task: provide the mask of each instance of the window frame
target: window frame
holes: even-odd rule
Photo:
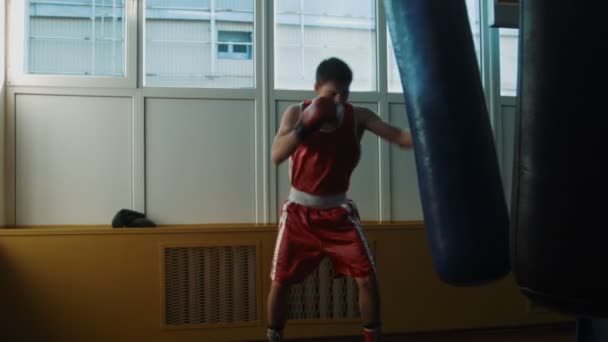
[[[110,88],[137,88],[137,48],[138,44],[137,27],[137,0],[125,0],[125,33],[124,38],[125,54],[124,58],[125,64],[125,72],[123,77],[83,75],[39,74],[32,74],[25,72],[26,56],[26,42],[25,35],[27,31],[26,5],[27,1],[23,0],[8,0],[8,43],[11,47],[7,57],[7,85],[14,86],[91,87]]]

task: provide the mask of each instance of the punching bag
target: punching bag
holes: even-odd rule
[[[608,59],[598,46],[603,39],[599,25],[603,20],[603,12],[596,2],[537,0],[527,0],[520,3],[519,77],[511,215],[512,233],[512,262],[515,278],[523,293],[541,305],[569,314],[605,318],[608,314],[608,254],[606,193],[608,175],[606,142],[605,73],[600,72]],[[601,85],[592,84],[599,81]]]
[[[502,278],[510,272],[509,253],[509,220],[489,117],[487,110],[466,7],[464,0],[386,0],[385,11],[403,87],[407,114],[414,143],[414,149],[425,227],[436,272],[443,282],[454,285],[478,285]]]

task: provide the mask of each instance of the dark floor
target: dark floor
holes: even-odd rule
[[[403,335],[388,335],[383,337],[383,342],[575,342],[575,323],[570,324],[565,324],[529,327],[502,329],[495,329],[468,331],[439,332],[435,333],[419,333]],[[304,339],[288,340],[296,342],[363,342],[362,336],[352,336],[354,337],[332,338]]]

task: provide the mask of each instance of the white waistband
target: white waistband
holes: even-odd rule
[[[338,194],[326,196],[319,196],[310,194],[296,189],[291,187],[289,195],[289,200],[296,203],[307,206],[318,208],[324,208],[337,207],[341,205],[346,202],[347,198],[345,193]]]

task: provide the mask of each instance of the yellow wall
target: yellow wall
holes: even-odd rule
[[[101,340],[106,341],[185,341],[244,340],[263,339],[266,324],[264,306],[269,280],[268,276],[276,232],[275,225],[227,225],[212,227],[164,227],[152,229],[113,229],[105,227],[0,229],[0,340],[16,340],[17,336],[45,337],[44,341],[56,340],[67,341]],[[415,223],[366,224],[366,233],[370,241],[375,242],[377,264],[383,302],[383,320],[386,333],[534,324],[570,320],[570,318],[550,313],[531,312],[527,302],[517,289],[511,277],[488,286],[467,288],[456,288],[440,283],[434,272],[422,224]],[[161,272],[160,253],[162,245],[239,244],[251,242],[261,246],[258,282],[258,303],[261,320],[252,326],[180,329],[162,328]],[[289,323],[286,333],[288,337],[299,337],[331,335],[356,335],[360,333],[359,322],[293,322]]]

